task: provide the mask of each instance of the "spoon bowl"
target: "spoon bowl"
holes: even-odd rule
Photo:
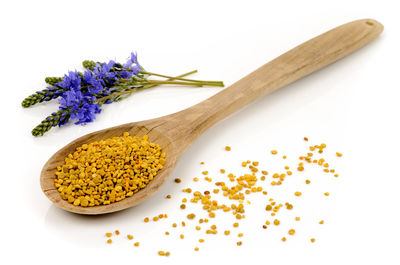
[[[219,93],[192,107],[176,113],[162,117],[145,121],[129,123],[87,134],[71,142],[54,154],[43,167],[40,178],[41,187],[44,193],[54,204],[63,209],[71,212],[90,215],[110,213],[128,208],[137,205],[153,195],[171,174],[179,158],[197,137],[214,124],[237,110],[263,96],[289,84],[326,66],[361,48],[379,35],[384,27],[378,22],[372,19],[361,19],[342,25],[316,37],[300,45],[271,61]],[[144,135],[149,135],[149,141],[158,144],[166,154],[166,163],[163,168],[145,188],[139,191],[132,196],[108,205],[89,207],[75,206],[62,199],[54,184],[54,180],[57,167],[63,165],[65,157],[81,145],[117,136],[122,136],[123,132],[128,132],[132,135],[140,137]]]

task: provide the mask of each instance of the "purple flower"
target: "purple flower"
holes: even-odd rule
[[[131,56],[128,60],[124,65],[124,67],[130,70],[132,70],[131,71],[133,75],[137,75],[140,72],[141,68],[137,60],[137,53],[136,55],[133,51],[131,54]]]
[[[130,57],[124,65],[125,68],[129,68],[133,65],[131,64],[137,63],[137,54],[136,54],[133,52],[131,52],[131,56]]]
[[[104,88],[103,85],[104,81],[103,80],[99,80],[96,75],[94,75],[92,71],[88,70],[87,69],[84,73],[84,75],[83,79],[85,84],[89,85],[88,90],[89,93],[92,94],[98,94],[102,92]]]
[[[77,124],[83,124],[91,122],[96,119],[95,118],[96,114],[100,113],[101,111],[100,105],[96,103],[93,103],[85,99],[84,99],[82,104],[79,109],[71,113],[71,119],[78,119],[78,121],[74,123]]]
[[[71,71],[67,74],[69,75],[64,75],[64,77],[62,81],[55,84],[55,86],[56,86],[69,89],[74,89],[72,90],[79,91],[81,88],[81,79],[79,75],[79,72],[75,71],[76,72]]]
[[[69,117],[73,120],[79,120],[74,124],[79,124],[91,122],[95,119],[95,114],[101,113],[101,109],[99,104],[94,102],[96,98],[90,95],[84,96],[81,91],[75,91],[72,89],[64,93],[59,101],[60,105],[60,110],[70,109],[71,116]]]
[[[105,85],[105,81],[108,81],[111,85],[114,83],[116,75],[115,73],[111,71],[113,66],[114,66],[115,62],[111,60],[109,63],[101,63],[103,64],[97,63],[95,68],[93,70],[94,75],[98,78],[97,79],[101,81],[103,85]]]
[[[59,101],[60,105],[60,109],[65,109],[71,107],[78,107],[83,98],[83,95],[81,91],[74,91],[72,88],[71,90],[64,92],[61,97]]]

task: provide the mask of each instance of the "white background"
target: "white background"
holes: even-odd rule
[[[30,263],[55,264],[136,264],[203,264],[209,263],[240,264],[246,262],[257,264],[400,264],[399,249],[399,136],[400,93],[399,86],[399,54],[400,40],[397,1],[319,1],[71,1],[3,1],[0,6],[1,128],[1,209],[0,258],[2,264]],[[35,138],[29,133],[45,116],[58,108],[56,103],[41,104],[25,110],[19,105],[24,97],[45,87],[44,77],[61,75],[69,70],[80,69],[80,62],[85,59],[125,61],[131,51],[137,51],[142,65],[153,72],[176,75],[195,69],[200,72],[192,77],[207,80],[223,80],[227,86],[289,49],[338,25],[360,18],[375,18],[386,26],[383,34],[363,49],[324,69],[252,104],[211,128],[188,149],[179,162],[168,183],[153,197],[139,206],[119,213],[95,217],[80,216],[68,213],[53,206],[40,190],[39,177],[41,167],[54,152],[77,137],[93,131],[128,122],[149,119],[182,110],[218,92],[222,88],[159,87],[135,94],[127,100],[107,106],[94,123],[83,126],[72,125],[54,129],[43,137]],[[287,164],[294,168],[298,157],[306,152],[308,145],[302,139],[306,135],[312,144],[326,143],[328,147],[325,157],[340,174],[339,179],[311,168],[302,173],[296,173],[280,187],[264,186],[277,201],[294,203],[294,210],[279,212],[280,226],[260,229],[268,215],[264,210],[268,196],[249,196],[252,204],[246,206],[246,218],[230,237],[223,236],[221,232],[235,220],[230,214],[218,214],[214,223],[219,226],[218,236],[207,236],[191,227],[172,229],[170,223],[182,221],[190,211],[202,216],[203,212],[198,205],[190,205],[184,213],[179,208],[183,186],[203,190],[213,187],[205,182],[193,183],[192,177],[201,177],[201,170],[208,170],[214,181],[226,179],[217,171],[222,168],[235,174],[243,173],[240,162],[247,159],[260,161],[261,167],[271,172],[279,171]],[[166,212],[170,217],[157,223],[144,224],[142,218]],[[104,233],[117,229],[122,233],[111,246],[105,243]],[[142,245],[137,249],[124,236],[132,233]],[[287,161],[269,155],[272,148],[288,156]],[[237,232],[244,232],[242,247],[236,247]],[[171,257],[158,257],[157,250],[170,250]],[[294,227],[297,232],[294,237],[287,236],[288,229]],[[171,181],[175,177],[181,177],[183,181],[179,186]],[[297,198],[292,194],[297,190],[303,191],[303,197]],[[231,152],[223,151],[225,144],[233,147]],[[200,245],[196,240],[203,236],[207,241]],[[344,153],[341,159],[335,157],[336,150]],[[285,244],[279,240],[283,235],[289,238]],[[165,194],[172,194],[173,200],[164,199]],[[303,184],[306,177],[313,182],[309,185]],[[177,239],[180,232],[187,237],[183,240]],[[303,219],[296,223],[293,216],[299,216]],[[317,224],[320,219],[326,220],[324,225]],[[195,246],[201,247],[199,252],[192,251]],[[316,238],[314,245],[308,240],[312,237]],[[162,234],[166,231],[172,232],[169,237]],[[332,196],[322,196],[328,190]]]

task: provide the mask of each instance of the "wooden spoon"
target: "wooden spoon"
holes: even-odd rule
[[[68,144],[53,155],[43,167],[40,178],[42,191],[53,203],[65,210],[76,213],[91,215],[109,213],[125,209],[136,205],[153,195],[168,178],[173,170],[179,158],[193,142],[198,137],[207,129],[214,124],[237,110],[259,98],[299,79],[345,56],[367,44],[382,32],[383,26],[378,22],[372,19],[361,19],[342,25],[312,39],[298,46],[261,67],[237,82],[213,96],[202,102],[185,110],[159,118],[138,122],[134,122],[106,129],[88,134],[77,139]],[[75,206],[62,199],[53,182],[57,166],[62,165],[66,156],[82,144],[121,135],[126,131],[133,135],[139,136],[148,135],[150,141],[159,144],[166,155],[166,165],[147,186],[130,197],[109,205],[90,207]]]

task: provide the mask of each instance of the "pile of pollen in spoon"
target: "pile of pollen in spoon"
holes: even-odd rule
[[[175,216],[169,227],[172,231],[167,228],[163,236],[177,235],[169,238],[173,240],[186,240],[182,231],[186,226],[186,222],[192,222],[194,230],[204,234],[204,236],[199,235],[196,241],[192,242],[194,251],[200,251],[202,245],[214,235],[220,234],[226,238],[230,238],[236,246],[245,246],[245,234],[241,229],[241,223],[246,217],[246,208],[252,204],[247,197],[251,194],[258,194],[265,201],[264,208],[259,210],[265,212],[267,217],[260,221],[260,229],[272,229],[278,226],[282,226],[281,221],[278,216],[281,212],[290,211],[295,207],[294,203],[287,201],[280,202],[271,197],[265,189],[265,184],[272,186],[282,185],[288,179],[304,173],[307,166],[313,166],[321,169],[321,173],[330,175],[336,178],[339,176],[324,158],[314,158],[323,154],[327,144],[322,144],[309,146],[306,154],[299,157],[296,169],[292,172],[289,166],[284,166],[284,171],[270,173],[263,169],[259,169],[260,162],[246,160],[241,163],[242,167],[248,168],[248,173],[237,175],[228,172],[224,169],[220,169],[219,172],[226,181],[213,181],[206,169],[201,172],[204,181],[212,184],[213,188],[201,191],[186,187],[180,190],[187,195],[180,201],[178,206],[183,213],[178,222]],[[213,222],[222,214],[229,214],[233,216],[232,224],[224,224],[225,227],[217,227]],[[282,234],[281,241],[285,242],[296,236],[296,229],[294,224],[286,228],[286,233]],[[150,223],[167,218],[167,214],[161,213],[153,217],[144,217],[143,222]],[[172,249],[153,250],[161,256],[167,256],[172,255]],[[194,213],[190,210],[195,204],[199,205],[203,211],[202,217],[198,212]],[[301,198],[304,192],[294,190],[292,196]],[[279,156],[279,152],[275,150],[268,150],[271,156]],[[307,240],[312,244],[317,241],[311,234]],[[171,178],[179,186],[182,182],[180,178]],[[300,216],[294,216],[294,220],[296,224],[302,220]],[[321,191],[320,196],[329,196],[329,191]],[[315,225],[322,225],[324,220],[315,221]],[[202,179],[196,176],[192,181],[197,182]],[[232,147],[226,146],[225,151],[232,151]],[[336,152],[336,157],[342,157],[342,153]],[[172,195],[166,195],[164,199],[171,199]],[[307,179],[304,184],[310,184],[311,180]],[[304,137],[304,141],[308,142],[308,138]],[[281,159],[287,159],[284,154]],[[203,168],[205,163],[200,162]],[[110,236],[111,232],[105,235]]]
[[[162,152],[160,146],[154,143],[149,142],[147,134],[142,137],[130,136],[128,132],[124,132],[121,137],[115,137],[93,142],[88,144],[83,144],[65,158],[63,165],[57,167],[57,171],[54,181],[55,186],[60,193],[61,198],[76,206],[87,207],[111,204],[132,196],[141,189],[145,188],[163,167],[165,163],[166,154]]]

